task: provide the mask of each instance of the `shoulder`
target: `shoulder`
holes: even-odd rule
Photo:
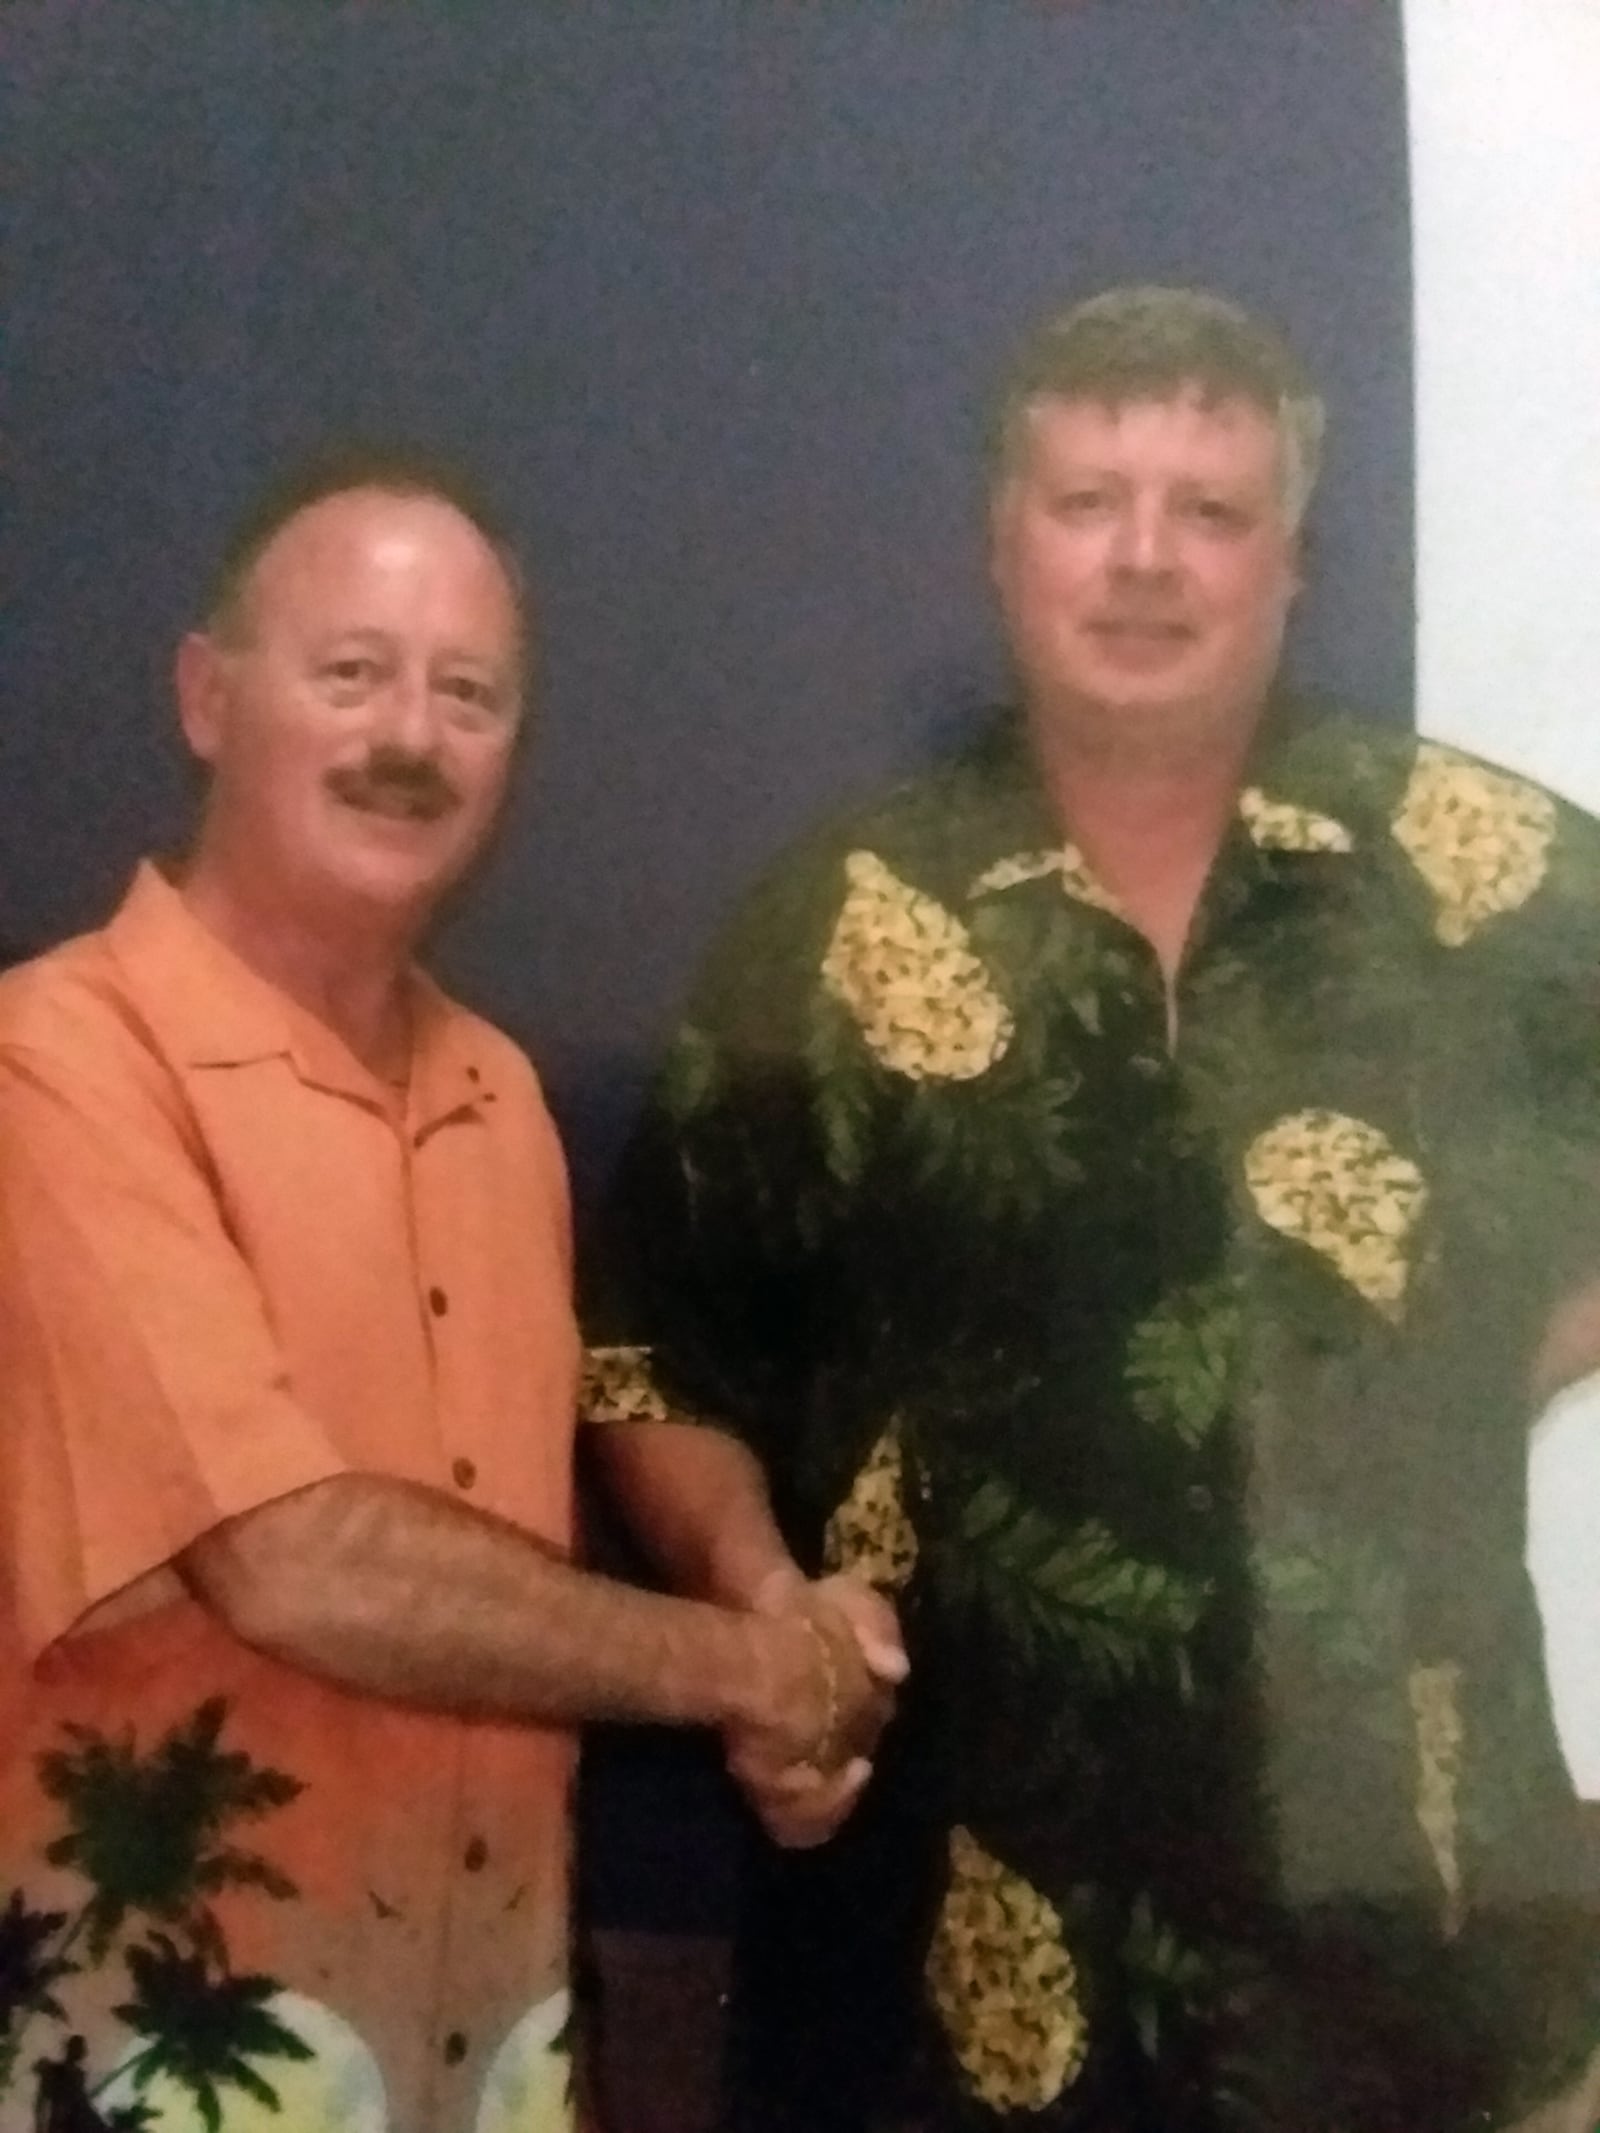
[[[0,1042],[26,1039],[75,1022],[86,1008],[92,1015],[100,1010],[111,971],[103,932],[80,935],[55,948],[12,965],[0,975]]]
[[[1589,941],[1600,942],[1600,822],[1530,778],[1455,745],[1345,716],[1329,716],[1308,724],[1274,752],[1262,775],[1270,797],[1316,810],[1347,829],[1358,867],[1386,875],[1417,898],[1423,923],[1446,948],[1511,943],[1573,927]]]
[[[163,1078],[162,1062],[104,931],[81,935],[0,975],[0,1060],[14,1068],[29,1065],[54,1077],[92,1081],[123,1075],[151,1083]]]
[[[138,1175],[159,1193],[205,1180],[205,1154],[179,1073],[131,994],[103,935],[88,935],[0,976],[0,1169],[7,1194],[22,1190],[23,1174],[47,1197],[101,1194],[110,1179]]]
[[[1405,806],[1433,795],[1454,812],[1473,811],[1495,793],[1508,805],[1522,802],[1541,815],[1548,811],[1592,823],[1589,816],[1532,779],[1488,757],[1404,727],[1321,707],[1300,718],[1267,754],[1268,775],[1277,780],[1314,786],[1331,800],[1338,798],[1368,826],[1388,826]]]
[[[757,879],[736,909],[731,931],[742,953],[768,942],[822,953],[842,906],[865,872],[887,871],[913,889],[944,902],[961,903],[985,866],[1017,845],[1021,824],[1031,826],[1037,807],[1031,780],[1009,719],[993,723],[974,743],[840,808],[795,841]]]

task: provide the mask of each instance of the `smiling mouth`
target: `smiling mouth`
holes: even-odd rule
[[[357,793],[336,793],[336,797],[355,810],[388,820],[426,822],[437,820],[447,812],[452,803],[442,794],[398,790],[391,787]]]
[[[1190,624],[1170,617],[1104,617],[1087,625],[1087,635],[1106,662],[1135,672],[1162,670],[1191,647],[1197,635]]]
[[[1175,618],[1132,616],[1116,616],[1096,619],[1088,625],[1094,635],[1118,641],[1149,642],[1186,642],[1193,634],[1191,626],[1185,621]]]

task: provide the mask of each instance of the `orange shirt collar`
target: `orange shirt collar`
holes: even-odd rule
[[[249,966],[200,921],[153,861],[141,862],[126,898],[108,927],[108,944],[142,995],[157,1003],[166,1038],[187,1066],[195,1070],[238,1067],[286,1057],[303,1083],[364,1103],[389,1108],[390,1094],[333,1030]],[[414,1048],[407,1123],[419,1134],[490,1095],[490,1058],[476,1039],[477,1025],[418,968],[411,971]]]

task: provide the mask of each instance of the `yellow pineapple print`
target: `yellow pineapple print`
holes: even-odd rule
[[[1416,1165],[1396,1150],[1379,1129],[1361,1120],[1327,1110],[1310,1109],[1281,1118],[1253,1141],[1244,1156],[1245,1179],[1259,1214],[1273,1228],[1310,1246],[1331,1261],[1341,1276],[1392,1321],[1402,1317],[1409,1273],[1408,1238],[1427,1205],[1427,1187]]]
[[[1457,1661],[1413,1666],[1408,1684],[1415,1729],[1418,1759],[1416,1817],[1429,1847],[1443,1890],[1443,1929],[1449,1938],[1459,1932],[1463,1919],[1463,1886],[1458,1847],[1459,1824],[1457,1798],[1464,1730],[1460,1707],[1461,1667]]]
[[[898,1423],[891,1423],[876,1443],[846,1496],[830,1517],[824,1535],[824,1563],[829,1571],[852,1570],[880,1588],[897,1590],[904,1586],[914,1570],[918,1553],[917,1535],[904,1506],[904,1456]]]
[[[1556,824],[1556,807],[1550,796],[1519,778],[1475,762],[1437,744],[1423,743],[1418,748],[1412,775],[1392,823],[1392,832],[1436,897],[1435,934],[1444,945],[1460,946],[1494,915],[1521,907],[1543,881]]]
[[[1055,2100],[1080,2072],[1087,2050],[1087,2022],[1078,1997],[1076,1968],[1064,1942],[1061,1915],[1047,1898],[985,1850],[966,1828],[957,1825],[950,1836],[950,1879],[924,1970],[929,1991],[968,2089],[994,2110],[1040,2110]]]
[[[665,1421],[670,1418],[668,1406],[652,1377],[650,1349],[640,1346],[591,1346],[584,1352],[579,1395],[579,1414],[589,1422]]]
[[[1353,850],[1352,834],[1343,823],[1296,804],[1270,800],[1258,787],[1249,787],[1240,793],[1238,810],[1256,847],[1266,850],[1348,853]]]
[[[883,1066],[915,1080],[976,1078],[1003,1056],[1013,1035],[1013,1018],[971,947],[966,927],[938,902],[900,880],[874,852],[856,850],[845,861],[849,889],[820,968],[824,988],[852,1013],[870,1050]]]
[[[1078,848],[1070,843],[1054,849],[1017,853],[992,865],[973,885],[970,893],[975,896],[1010,888],[1026,882],[1057,874],[1064,892],[1081,903],[1121,916],[1124,908],[1116,897],[1098,881]]]

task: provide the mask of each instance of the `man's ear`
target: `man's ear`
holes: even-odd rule
[[[213,764],[222,744],[232,686],[225,652],[210,633],[194,630],[182,638],[175,658],[174,681],[180,726],[191,752],[203,763]]]

